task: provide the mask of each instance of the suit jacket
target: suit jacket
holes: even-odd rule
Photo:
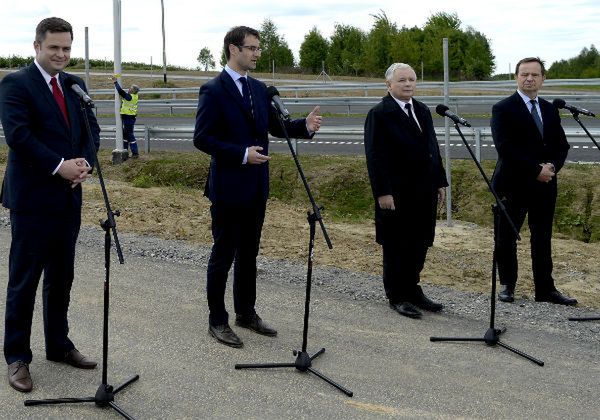
[[[492,180],[492,184],[500,196],[507,195],[525,195],[540,182],[536,180],[541,170],[540,163],[553,163],[557,173],[563,167],[569,148],[558,111],[550,102],[538,97],[538,101],[542,116],[543,126],[543,137],[539,132],[531,114],[518,92],[494,105],[492,109],[491,127],[494,142],[498,155],[498,159]],[[556,177],[550,182],[556,186]]]
[[[253,113],[247,112],[238,88],[229,74],[224,70],[220,75],[200,87],[194,138],[194,146],[211,156],[211,163],[205,191],[205,195],[214,203],[239,204],[247,204],[257,199],[266,201],[269,189],[269,171],[268,162],[260,165],[242,164],[247,146],[262,146],[262,154],[268,154],[268,133],[278,137],[284,136],[276,114],[267,95],[266,84],[248,76],[249,89],[252,97]],[[284,123],[290,137],[301,138],[311,138],[307,131],[305,119],[298,119]]]
[[[365,146],[367,167],[375,201],[376,241],[381,244],[390,240],[423,243],[429,245],[433,244],[437,207],[437,189],[448,185],[440,154],[431,114],[427,106],[413,98],[413,108],[423,132],[416,127],[394,99],[388,94],[381,102],[369,111],[365,124]],[[396,211],[380,210],[377,200],[379,196],[393,195]]]
[[[59,78],[63,91],[70,122],[68,126],[55,100],[42,75],[34,63],[20,71],[5,76],[0,85],[0,116],[9,150],[6,172],[3,180],[1,197],[3,206],[15,211],[61,211],[67,206],[81,206],[82,198],[82,190],[80,185],[73,189],[68,181],[57,174],[52,175],[62,158],[66,160],[83,156],[92,167],[95,162],[95,153],[99,146],[99,127],[92,111],[87,109],[93,139],[90,143],[81,113],[78,96],[64,85],[67,75],[63,72],[59,73]],[[76,81],[79,86],[85,89],[83,81],[76,76],[68,75]]]

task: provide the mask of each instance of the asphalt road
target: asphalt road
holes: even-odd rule
[[[297,140],[297,150],[301,153],[328,155],[364,155],[363,135],[353,135],[335,136],[318,133],[312,141]],[[600,162],[600,151],[595,146],[592,141],[586,138],[570,139],[572,147],[569,154],[568,160],[576,162]],[[190,140],[190,136],[183,136],[179,135],[166,139],[153,139],[150,147],[154,150],[191,151],[196,150]],[[175,126],[193,128],[195,118],[191,115],[184,117],[138,117],[138,127],[145,125],[156,126]],[[325,117],[324,127],[335,127],[349,129],[361,129],[364,125],[364,115],[359,117]],[[471,158],[462,141],[454,139],[450,143],[450,154],[452,158],[462,159]],[[497,155],[491,141],[483,141],[481,151],[481,159],[496,159]],[[272,139],[270,149],[274,152],[287,152],[288,148],[286,140]],[[489,118],[474,117],[468,119],[474,127],[489,128]],[[583,122],[589,130],[600,128],[600,119],[586,118]],[[114,133],[106,133],[103,137],[103,147],[114,148]],[[564,127],[580,128],[578,124],[571,118],[563,118]],[[114,125],[114,118],[99,118],[100,124],[109,125]],[[444,127],[444,120],[440,118],[434,118],[434,126],[439,127]],[[439,137],[442,156],[444,152],[444,138]],[[142,133],[137,134],[138,139],[143,139]],[[143,150],[143,140],[140,140],[140,146]],[[455,133],[455,129],[451,126],[451,133]],[[479,112],[486,111],[480,107]],[[475,143],[470,141],[472,147]]]
[[[208,336],[204,285],[208,249],[191,247],[179,242],[121,234],[126,265],[118,265],[112,252],[108,383],[116,386],[138,373],[141,379],[116,395],[115,402],[134,417],[150,419],[234,418],[241,419],[378,419],[383,418],[492,419],[596,419],[600,417],[598,391],[600,368],[598,341],[590,337],[599,330],[584,330],[574,339],[569,322],[556,321],[577,310],[545,304],[514,304],[509,311],[519,313],[527,307],[548,309],[542,322],[510,321],[503,341],[546,361],[542,368],[498,346],[489,348],[482,343],[430,343],[430,335],[481,337],[486,329],[487,297],[427,289],[434,297],[443,294],[447,309],[439,314],[426,314],[422,321],[400,317],[383,302],[343,292],[345,288],[368,287],[382,294],[380,282],[369,275],[315,268],[307,351],[312,354],[323,346],[327,351],[312,363],[314,368],[354,392],[351,399],[312,374],[297,372],[294,368],[235,371],[234,363],[294,362],[291,350],[300,348],[304,302],[304,265],[261,259],[259,264],[258,303],[262,316],[276,326],[280,334],[274,339],[236,328],[246,346],[237,350],[218,344]],[[44,359],[41,305],[37,302],[32,335],[34,391],[27,396],[16,392],[5,383],[0,388],[1,417],[8,419],[121,419],[114,410],[95,407],[92,403],[50,406],[23,407],[24,399],[93,396],[101,381],[101,370],[82,371]],[[78,246],[76,272],[70,315],[71,337],[82,352],[100,361],[102,338],[102,295],[104,275],[103,233],[98,227],[83,229]],[[5,284],[10,231],[5,222],[0,223],[0,276]],[[475,310],[469,315],[460,315],[451,308],[473,303]],[[333,275],[344,288],[336,293],[326,287]],[[0,288],[0,311],[4,310],[5,288]],[[319,241],[316,252],[327,252]],[[225,300],[231,305],[230,286]],[[505,319],[506,306],[498,315]]]

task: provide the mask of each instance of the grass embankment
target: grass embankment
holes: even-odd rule
[[[373,199],[368,179],[364,157],[302,155],[300,159],[307,178],[318,204],[325,207],[327,216],[337,222],[356,222],[370,220],[373,216]],[[589,242],[600,242],[600,182],[600,165],[566,164],[559,175],[559,191],[555,219],[555,232],[563,237]],[[109,151],[100,151],[106,178],[130,183],[135,187],[171,187],[197,190],[202,193],[208,171],[209,157],[202,153],[154,152],[137,160],[131,160],[122,165],[107,164],[111,159]],[[454,219],[489,227],[492,223],[490,207],[493,203],[493,199],[472,160],[452,160],[452,215]],[[306,205],[306,195],[292,159],[287,154],[273,154],[270,164],[271,178],[271,198],[294,206]],[[483,161],[483,168],[490,177],[493,172],[494,161]],[[7,149],[4,145],[0,150],[0,162],[5,163]],[[440,212],[440,218],[445,219],[445,206]]]
[[[373,200],[366,170],[364,157],[303,155],[300,159],[307,178],[318,204],[325,206],[327,216],[336,222],[357,222],[371,219],[373,215]],[[586,242],[600,241],[600,184],[596,180],[600,178],[600,165],[567,164],[559,175],[559,195],[557,203],[555,222],[555,232],[563,237],[577,239]],[[120,166],[105,165],[106,176],[112,179],[129,182],[136,187],[171,187],[203,190],[209,165],[209,157],[202,153],[178,153],[154,152],[136,161],[129,161]],[[483,226],[492,226],[491,209],[493,199],[473,162],[469,160],[452,160],[452,210],[454,219],[473,223]],[[295,206],[306,205],[306,195],[292,159],[288,155],[274,154],[270,163],[271,179],[271,198]],[[495,162],[485,161],[482,166],[490,178]],[[102,152],[102,161],[110,161],[109,153]],[[445,208],[440,213],[440,218],[445,218]]]
[[[209,163],[208,156],[201,153],[153,153],[117,166],[111,164],[110,152],[102,150],[100,156],[112,207],[121,211],[121,216],[117,219],[119,231],[185,241],[207,247],[212,243],[209,202],[202,194]],[[373,204],[363,157],[302,156],[301,160],[317,202],[325,207],[323,214],[330,237],[334,245],[332,250],[326,249],[321,233],[317,232],[315,264],[381,276],[381,248],[374,243]],[[452,228],[439,222],[434,246],[430,249],[422,278],[424,282],[469,291],[488,293],[493,244],[490,212],[491,198],[471,161],[453,161],[454,220],[472,221],[478,225],[457,221]],[[597,177],[600,167],[569,165],[562,174],[556,226],[563,233],[555,235],[554,248],[555,278],[559,289],[577,298],[584,307],[599,308],[600,300],[598,245],[568,238],[575,237],[598,242],[599,219],[596,202],[600,192],[592,180]],[[292,160],[288,155],[275,154],[271,162],[271,195],[262,236],[260,255],[269,258],[306,262],[308,232],[306,215],[309,205]],[[98,227],[98,221],[105,219],[105,208],[98,183],[96,177],[83,185],[85,197],[82,218],[84,224]],[[519,282],[518,297],[534,298],[527,232],[524,228],[523,241],[519,247]],[[0,178],[6,162],[6,147],[0,147]],[[493,162],[483,164],[488,175],[492,171]]]

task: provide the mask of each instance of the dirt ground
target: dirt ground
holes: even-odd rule
[[[109,195],[113,208],[122,211],[117,220],[118,230],[187,241],[194,244],[211,245],[209,201],[199,193],[189,190],[169,188],[135,188],[124,182],[108,181]],[[422,278],[423,282],[467,291],[490,292],[493,239],[491,229],[457,221],[449,228],[444,220],[439,222],[434,246],[430,249]],[[335,223],[328,221],[326,211],[322,216],[334,247],[329,251],[318,227],[315,245],[315,264],[381,275],[381,250],[374,240],[374,224],[371,220],[360,223]],[[555,238],[553,242],[554,262],[554,275],[558,289],[580,300],[580,306],[600,309],[600,249],[598,244],[587,244],[579,241]],[[270,258],[307,261],[308,223],[306,219],[306,208],[296,208],[271,199],[268,204],[260,254]],[[515,296],[533,299],[533,286],[528,232],[524,229],[519,247],[519,280]],[[85,184],[84,224],[96,224],[106,217],[100,189],[96,180]]]

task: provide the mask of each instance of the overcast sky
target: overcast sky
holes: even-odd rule
[[[434,0],[416,1],[314,0],[290,1],[256,0],[243,2],[200,0],[164,0],[165,14],[167,63],[194,68],[199,65],[195,58],[204,45],[210,48],[218,65],[223,37],[231,26],[246,25],[259,29],[265,18],[271,18],[297,58],[299,48],[305,36],[315,25],[327,39],[332,33],[335,23],[352,25],[368,31],[374,22],[372,14],[379,14],[382,9],[399,27],[422,27],[431,14],[443,11],[458,14],[464,28],[470,26],[486,35],[491,42],[492,50],[496,58],[496,72],[504,73],[520,59],[526,56],[540,56],[549,65],[555,61],[576,56],[583,48],[594,44],[600,48],[600,0],[510,0],[498,1]],[[113,34],[113,0],[1,0],[2,12],[0,20],[0,56],[15,55],[28,56],[34,53],[32,45],[36,25],[41,19],[51,16],[63,17],[73,25],[75,34],[72,57],[84,57],[84,27],[89,28],[91,58],[112,58],[114,53]],[[151,62],[162,65],[161,0],[122,0],[122,60]]]

